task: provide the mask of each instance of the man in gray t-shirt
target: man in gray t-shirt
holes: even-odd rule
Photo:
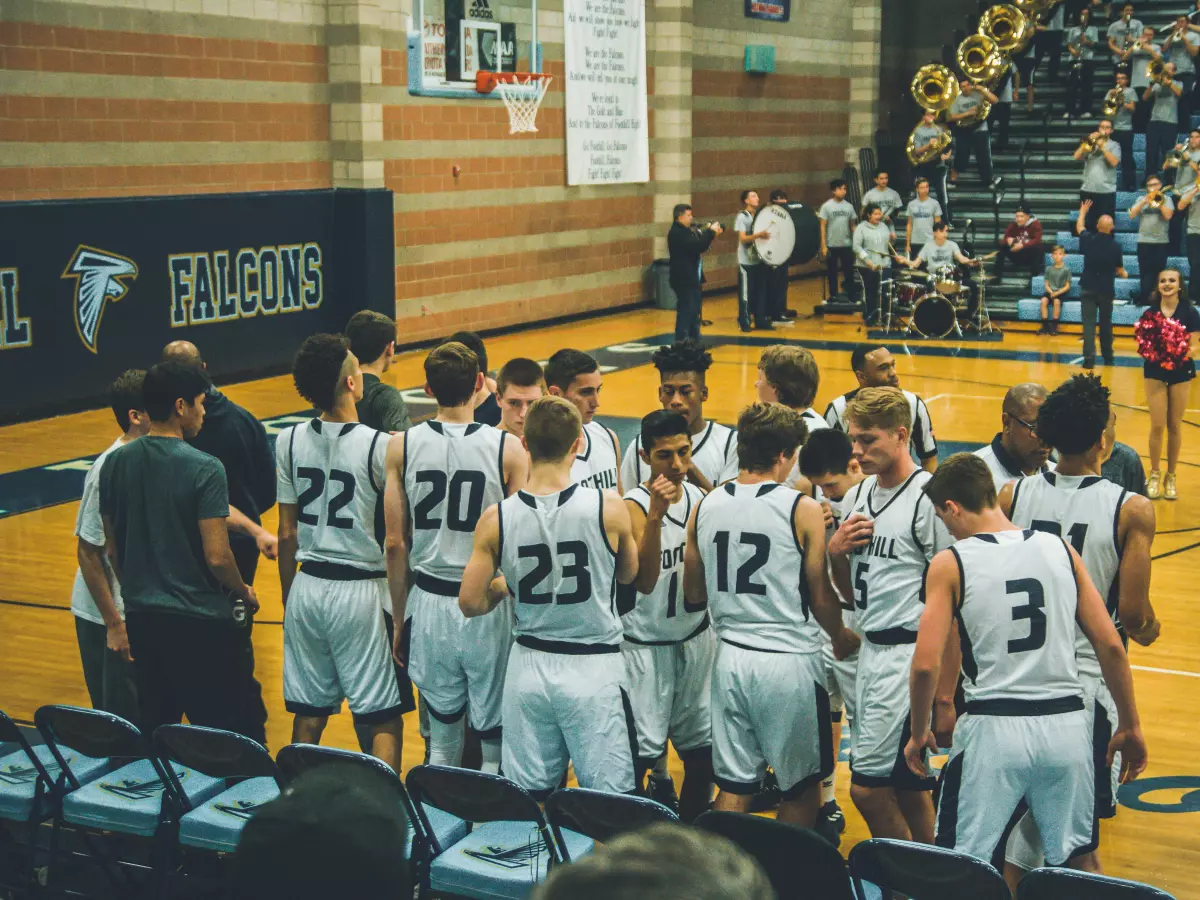
[[[1171,198],[1162,193],[1162,181],[1158,175],[1152,173],[1145,180],[1146,193],[1139,197],[1128,211],[1131,219],[1137,219],[1139,224],[1137,251],[1141,282],[1138,302],[1146,305],[1149,301],[1150,292],[1156,288],[1159,274],[1167,265],[1169,238],[1169,223],[1174,214],[1174,205]],[[1152,204],[1150,197],[1155,197],[1156,203]]]
[[[912,178],[924,177],[929,180],[932,192],[941,206],[945,220],[949,222],[951,218],[951,213],[946,185],[947,170],[946,166],[951,156],[951,150],[948,145],[946,150],[929,161],[915,166],[912,170]],[[923,112],[922,120],[913,131],[914,149],[919,152],[931,152],[935,141],[943,134],[949,135],[949,129],[937,122],[937,112],[927,110]]]
[[[1179,211],[1186,211],[1187,253],[1190,271],[1188,289],[1189,296],[1199,296],[1194,292],[1200,289],[1200,202],[1194,202],[1200,195],[1200,181],[1195,182],[1179,196],[1177,207]]]
[[[1187,15],[1181,15],[1176,20],[1174,27],[1162,44],[1164,57],[1175,65],[1177,79],[1183,84],[1184,90],[1179,103],[1179,121],[1184,128],[1189,125],[1192,112],[1194,108],[1193,94],[1196,82],[1196,57],[1200,50],[1200,36],[1190,30]]]
[[[1114,63],[1120,63],[1124,60],[1126,52],[1134,45],[1143,31],[1144,26],[1140,20],[1133,18],[1133,5],[1128,3],[1123,6],[1121,18],[1109,25],[1107,32],[1107,41]]]
[[[932,240],[934,223],[941,221],[942,211],[940,204],[930,196],[930,186],[928,180],[924,177],[916,179],[917,196],[907,205],[906,240],[906,255],[911,258],[920,252],[921,247]]]
[[[1182,83],[1174,78],[1174,64],[1167,61],[1164,65],[1163,80],[1150,85],[1143,93],[1143,100],[1153,101],[1146,136],[1146,173],[1158,173],[1166,155],[1174,145],[1178,128],[1179,98],[1183,92]]]
[[[741,330],[748,333],[751,329],[751,319],[756,328],[769,329],[770,325],[766,318],[765,292],[766,288],[764,265],[754,242],[761,237],[767,237],[767,232],[754,232],[753,225],[760,201],[756,191],[744,190],[741,195],[742,209],[735,218],[734,230],[738,245],[738,323]]]
[[[1080,191],[1082,200],[1092,200],[1087,216],[1088,230],[1094,230],[1095,222],[1103,215],[1115,215],[1115,207],[1117,184],[1117,170],[1121,160],[1122,148],[1112,137],[1112,122],[1104,118],[1089,139],[1095,146],[1090,150],[1085,142],[1074,152],[1074,159],[1084,161],[1083,178]]]
[[[978,120],[978,108],[985,102],[993,105],[998,102],[997,96],[985,87],[975,84],[965,78],[960,81],[960,92],[948,111],[947,120],[955,129],[957,146],[950,180],[956,183],[958,174],[966,169],[973,153],[977,159],[980,177],[984,185],[991,185],[994,181],[990,141],[986,118]]]
[[[877,204],[883,212],[883,221],[888,227],[892,240],[896,238],[896,214],[903,206],[903,201],[898,192],[889,187],[889,173],[883,170],[877,170],[874,174],[874,187],[863,195],[862,204],[864,208],[869,204]]]
[[[845,199],[848,188],[847,182],[839,178],[830,182],[831,197],[823,203],[818,212],[820,232],[820,254],[826,259],[829,297],[836,297],[842,292],[852,301],[857,298],[857,283],[853,275],[854,257],[852,246],[852,238],[857,218],[854,206]],[[842,276],[842,291],[839,291],[838,274],[840,269]]]
[[[1097,28],[1088,24],[1090,13],[1086,8],[1081,14],[1080,24],[1072,27],[1066,31],[1066,46],[1073,63],[1068,73],[1065,118],[1082,116],[1091,113],[1094,93],[1095,49],[1099,40]]]
[[[1105,94],[1105,104],[1111,99],[1116,99],[1117,109],[1112,118],[1113,129],[1112,138],[1120,145],[1121,151],[1120,181],[1122,190],[1131,191],[1136,188],[1136,177],[1133,147],[1135,129],[1134,120],[1139,97],[1138,92],[1129,86],[1129,74],[1119,69],[1115,76],[1115,86]]]

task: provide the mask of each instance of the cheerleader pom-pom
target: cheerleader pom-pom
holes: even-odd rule
[[[1165,349],[1163,339],[1163,326],[1166,320],[1158,311],[1147,311],[1138,321],[1135,327],[1135,337],[1138,353],[1146,361],[1160,365],[1165,357]]]

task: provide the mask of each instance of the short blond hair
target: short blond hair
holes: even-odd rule
[[[782,455],[787,456],[794,455],[807,436],[807,427],[801,413],[780,403],[756,402],[746,407],[739,416],[737,433],[739,468],[752,473],[762,473],[770,471]]]
[[[820,381],[819,369],[813,354],[806,348],[789,345],[772,345],[763,350],[758,365],[781,402],[788,406],[799,409],[808,409],[815,399]]]
[[[559,462],[572,451],[581,434],[582,422],[578,409],[564,398],[546,395],[530,404],[525,423],[524,438],[532,462]]]
[[[878,428],[888,431],[896,431],[902,427],[910,431],[912,427],[912,413],[907,399],[902,391],[897,387],[862,387],[846,405],[845,419],[865,428]]]

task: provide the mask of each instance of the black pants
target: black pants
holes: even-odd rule
[[[787,299],[789,283],[789,267],[785,265],[771,267],[763,265],[766,270],[765,277],[764,303],[765,307],[765,320],[764,327],[769,327],[772,320],[784,320],[787,307]]]
[[[230,730],[265,744],[265,719],[258,714],[261,702],[251,666],[252,657],[245,647],[250,639],[250,628],[237,628],[231,620],[215,620],[169,613],[130,610],[127,614],[127,627],[134,663],[142,731],[147,735],[160,725],[180,723],[185,715],[191,724]]]
[[[1177,124],[1170,122],[1150,121],[1147,126],[1146,155],[1146,163],[1145,172],[1147,176],[1161,173],[1162,164],[1166,156],[1175,146],[1177,135]]]
[[[1169,244],[1139,243],[1137,245],[1137,255],[1140,273],[1140,291],[1136,302],[1143,306],[1149,303],[1150,292],[1156,289],[1159,274],[1166,268],[1169,250]]]
[[[888,267],[881,270],[873,270],[860,266],[855,269],[861,279],[863,295],[863,302],[864,320],[867,325],[879,324],[882,305],[888,303],[887,298],[882,295],[882,282],[891,278],[891,271]]]
[[[914,180],[919,177],[924,177],[929,181],[931,189],[942,208],[942,220],[948,223],[952,221],[948,193],[946,185],[947,168],[940,160],[918,166],[913,169]]]
[[[1081,201],[1091,200],[1092,204],[1085,219],[1085,228],[1090,231],[1095,231],[1097,222],[1102,215],[1115,216],[1116,200],[1116,193],[1097,193],[1081,191],[1080,195]]]
[[[854,255],[851,247],[829,247],[826,263],[829,292],[829,296],[833,297],[839,293],[839,286],[838,273],[842,272],[841,288],[843,293],[851,300],[855,299],[857,292],[857,285],[853,275],[854,267]]]
[[[995,137],[995,150],[1000,151],[1006,150],[1009,142],[1009,134],[1012,111],[1012,102],[999,102],[994,104],[988,120]]]
[[[1141,98],[1144,88],[1137,88],[1138,98],[1133,114],[1133,124],[1135,133],[1147,133],[1149,118],[1152,110],[1153,102]]]
[[[1095,363],[1095,343],[1097,314],[1099,319],[1101,353],[1105,363],[1112,364],[1114,358],[1112,317],[1114,298],[1110,295],[1104,295],[1084,289],[1081,293],[1081,309],[1083,333],[1083,351],[1084,367],[1091,368]]]
[[[764,262],[753,265],[738,265],[738,325],[744,329],[749,328],[752,320],[756,327],[763,327],[766,316],[766,292],[769,267]]]
[[[123,657],[107,648],[107,629],[105,625],[92,622],[79,617],[74,617],[77,637],[84,677],[92,707],[122,717],[135,724],[139,725],[139,716],[133,663],[126,661]]]
[[[1188,291],[1189,298],[1200,296],[1194,292],[1200,289],[1200,234],[1191,233],[1187,235],[1187,256],[1190,268]]]
[[[970,131],[956,129],[956,151],[954,159],[954,168],[960,174],[968,168],[973,152],[978,163],[980,178],[986,186],[991,183],[993,172],[990,138],[990,133],[981,127]]]
[[[689,339],[697,341],[700,339],[700,325],[702,296],[700,283],[681,285],[672,281],[671,286],[676,295],[677,301],[675,331],[674,337],[676,342]]]
[[[1133,145],[1134,131],[1114,131],[1111,138],[1120,145],[1121,151],[1121,165],[1119,183],[1122,191],[1133,191],[1137,190],[1136,181],[1136,172]]]
[[[1091,114],[1094,97],[1094,83],[1095,61],[1084,61],[1072,67],[1068,77],[1065,106],[1067,110],[1074,118]]]
[[[1063,50],[1063,44],[1064,30],[1049,30],[1042,32],[1038,32],[1035,37],[1035,70],[1040,67],[1043,58],[1049,57],[1048,70],[1049,79],[1057,79]]]
[[[1024,268],[1028,270],[1035,276],[1042,271],[1044,255],[1043,245],[1028,246],[1014,252],[1005,244],[1000,244],[995,262],[995,272],[997,276],[1001,275],[1005,266],[1009,261],[1019,268]]]
[[[1184,90],[1178,101],[1179,119],[1179,131],[1185,133],[1191,131],[1191,116],[1194,110],[1194,103],[1193,99],[1196,81],[1196,73],[1191,73],[1176,74],[1175,79],[1181,82]]]

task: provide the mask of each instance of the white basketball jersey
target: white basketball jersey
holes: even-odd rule
[[[858,629],[866,635],[893,629],[916,631],[923,609],[921,598],[925,569],[936,553],[950,545],[951,539],[935,513],[932,503],[921,488],[933,476],[919,468],[898,488],[886,491],[878,486],[876,476],[870,476],[856,486],[843,500],[842,513],[846,519],[857,513],[874,521],[874,531],[870,542],[849,557]]]
[[[920,460],[937,454],[937,446],[929,413],[924,401],[911,391],[902,391],[908,403],[912,419],[910,447],[915,458]],[[858,392],[857,389],[834,399],[827,407],[824,418],[829,426],[848,433],[848,428],[845,418],[845,411],[848,404]]]
[[[616,552],[611,548],[603,524],[603,492],[574,485],[561,492],[540,497],[521,490],[499,503],[500,568],[515,599],[515,634],[546,641],[617,646],[622,641],[622,623],[615,606]]]
[[[810,608],[811,600],[804,570],[804,556],[794,530],[793,513],[802,496],[797,491],[773,482],[746,484],[730,482],[708,494],[698,507],[696,526],[698,548],[704,563],[710,613],[720,639],[755,650],[792,653],[817,652],[821,649],[820,628]]]
[[[815,431],[831,427],[828,422],[813,409],[809,408],[800,414],[807,428],[807,434],[811,434]],[[799,466],[799,451],[790,473],[784,483],[791,487],[796,487],[802,476]],[[814,488],[814,499],[820,501],[823,497],[819,489]]]
[[[571,478],[583,488],[598,488],[617,491],[618,462],[615,437],[603,425],[596,421],[583,425],[583,434],[585,441],[585,447],[582,454],[577,455],[571,469]]]
[[[660,543],[662,558],[660,575],[654,590],[649,594],[637,593],[633,610],[622,617],[625,637],[643,643],[680,642],[694,633],[705,620],[706,612],[688,612],[684,609],[683,580],[683,565],[687,522],[692,510],[706,496],[699,488],[685,481],[681,498],[669,507],[661,525]],[[625,499],[634,502],[646,513],[650,508],[650,492],[640,484],[625,495]],[[632,584],[619,586],[618,591],[636,591]]]
[[[1118,485],[1097,475],[1069,476],[1054,471],[1020,479],[1014,487],[1010,519],[1018,526],[1051,533],[1067,540],[1080,556],[1088,572],[1116,624],[1119,593],[1119,571],[1121,548],[1118,541],[1120,509],[1131,495]],[[1094,649],[1081,629],[1077,629],[1076,651],[1081,669],[1091,674],[1100,673]]]
[[[1075,655],[1077,588],[1070,556],[1061,538],[1031,530],[976,534],[955,544],[951,549],[958,561],[962,586],[959,616],[965,696],[968,701],[1009,699],[1040,700],[1081,695]]]
[[[342,564],[382,573],[385,569],[383,546],[382,496],[386,476],[385,462],[389,436],[359,423],[337,423],[314,419],[282,430],[277,439],[278,502],[298,506],[298,561]]]
[[[503,453],[510,439],[493,427],[477,423],[449,423],[426,421],[405,432],[403,437],[405,450],[404,487],[411,526],[410,567],[414,572],[453,582],[459,582],[472,551],[475,527],[484,509],[504,498],[505,492]]]
[[[737,477],[738,469],[736,430],[715,422],[708,422],[705,428],[692,436],[692,458],[697,470],[714,486]],[[640,457],[640,432],[630,443],[625,452],[621,466],[621,482],[627,491],[644,482],[649,476],[650,468]]]

